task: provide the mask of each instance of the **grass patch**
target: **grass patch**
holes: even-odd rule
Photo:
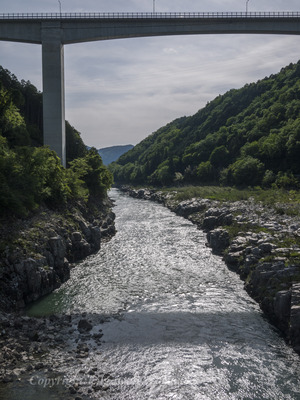
[[[195,197],[200,198],[205,198],[213,200],[226,201],[247,200],[249,196],[245,191],[230,187],[206,186],[185,186],[187,187],[171,188],[165,188],[161,191],[168,192],[174,192],[174,200],[179,201],[187,200]]]
[[[273,231],[267,228],[259,226],[260,225],[255,225],[246,222],[241,224],[235,222],[230,225],[224,226],[229,235],[231,240],[238,236],[247,233],[245,232],[261,233],[261,232],[269,234],[273,234]]]
[[[174,200],[179,201],[187,200],[194,197],[201,198],[205,198],[213,200],[217,200],[222,202],[227,201],[238,201],[251,199],[257,202],[261,202],[265,205],[276,207],[278,214],[299,215],[300,213],[300,191],[290,190],[291,191],[280,189],[263,189],[259,187],[241,189],[233,187],[207,186],[185,186],[183,187],[163,188],[162,191],[167,192],[174,193]]]
[[[261,264],[262,263],[269,262],[273,262],[276,257],[275,255],[268,255],[260,259]]]
[[[275,242],[274,241],[275,245],[276,245],[281,248],[289,248],[300,247],[300,237],[296,236],[286,236]],[[298,254],[298,252],[293,252],[293,254]]]

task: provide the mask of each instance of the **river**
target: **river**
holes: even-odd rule
[[[101,328],[103,344],[92,352],[80,365],[71,369],[61,367],[61,373],[70,379],[89,369],[91,365],[96,365],[103,373],[107,390],[90,397],[121,400],[161,400],[168,399],[215,400],[262,399],[267,400],[300,399],[299,373],[300,369],[299,357],[285,343],[278,333],[264,318],[258,306],[247,294],[239,277],[228,269],[220,257],[213,255],[205,245],[205,235],[187,220],[177,216],[161,205],[148,201],[130,198],[113,189],[110,195],[116,202],[115,206],[117,234],[111,241],[103,244],[99,253],[88,258],[72,271],[71,279],[59,289],[29,310],[30,314],[68,313],[74,316],[84,314],[87,319],[91,319],[96,329]],[[76,332],[70,335],[66,344],[72,346]]]

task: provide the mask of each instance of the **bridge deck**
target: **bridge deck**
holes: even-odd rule
[[[16,13],[0,14],[0,20],[18,20],[22,19],[39,20],[54,20],[75,19],[73,20],[82,19],[146,19],[150,18],[154,19],[191,18],[215,19],[230,18],[268,18],[266,19],[275,18],[300,18],[300,12],[288,11],[280,11],[278,12],[180,12],[160,13],[156,12],[128,13],[123,12],[113,13]]]

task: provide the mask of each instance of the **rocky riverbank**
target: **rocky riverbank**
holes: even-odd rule
[[[267,207],[250,199],[246,201],[228,202],[196,198],[180,202],[174,200],[174,192],[165,193],[160,191],[144,189],[134,189],[122,186],[121,190],[136,198],[145,199],[160,202],[177,214],[188,219],[207,233],[207,245],[211,247],[214,253],[222,256],[228,267],[238,273],[245,283],[245,290],[259,303],[261,308],[269,319],[282,333],[289,344],[300,354],[300,222],[299,215],[289,215],[287,208],[283,203],[274,207]]]
[[[0,399],[10,398],[12,392],[24,393],[24,399],[33,389],[36,399],[39,392],[43,398],[59,398],[67,400],[81,400],[101,397],[108,390],[111,377],[108,373],[103,373],[99,368],[94,358],[100,353],[101,339],[102,335],[101,324],[105,321],[105,317],[101,320],[98,315],[56,315],[46,318],[31,318],[14,314],[1,313],[0,318],[0,344],[1,348],[0,361]],[[66,371],[70,371],[69,375]]]
[[[77,203],[56,211],[43,208],[28,218],[21,220],[2,221],[0,244],[1,248],[0,289],[0,398],[7,398],[7,394],[19,387],[20,392],[30,393],[30,387],[45,398],[56,392],[57,398],[72,399],[90,399],[92,394],[96,395],[107,390],[108,375],[100,372],[93,360],[93,354],[98,352],[102,335],[100,326],[104,321],[97,316],[77,315],[52,316],[45,318],[32,318],[22,315],[22,309],[28,304],[53,291],[69,278],[71,268],[79,261],[100,249],[101,241],[109,239],[115,232],[113,205],[109,197],[88,205]],[[81,359],[90,359],[89,370],[80,369]],[[79,368],[77,376],[66,376],[62,369],[66,370]]]
[[[101,241],[115,234],[114,215],[111,208],[113,203],[107,198],[100,201],[95,201],[89,205],[78,203],[71,205],[60,210],[51,210],[47,208],[43,208],[26,219],[10,220],[2,221],[0,233],[0,309],[6,311],[18,311],[28,304],[53,291],[69,278],[71,269],[74,263],[81,260],[100,249]]]

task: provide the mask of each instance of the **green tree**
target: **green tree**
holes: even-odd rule
[[[172,183],[173,179],[173,177],[169,167],[168,162],[164,163],[162,163],[154,172],[150,177],[150,183],[156,185],[163,185],[161,186],[167,185]]]
[[[229,164],[230,160],[230,156],[229,152],[225,146],[223,144],[222,146],[216,147],[212,152],[210,156],[209,160],[212,165],[217,168],[225,167]]]
[[[275,187],[277,187],[287,189],[294,189],[299,188],[299,182],[291,172],[287,172],[283,173],[284,172],[280,171],[277,176],[275,182]]]
[[[252,142],[247,142],[241,149],[241,156],[243,157],[250,156],[255,158],[256,157],[259,155],[260,146],[258,141],[254,141]]]
[[[72,127],[68,121],[66,121],[66,148],[67,164],[69,164],[73,159],[84,157],[87,153],[87,149],[81,137],[79,132],[73,127]]]
[[[299,156],[300,152],[300,118],[298,118],[286,128],[286,132],[287,142],[286,141],[287,157],[290,169],[296,174],[300,174],[300,160]]]
[[[204,183],[210,182],[210,183],[214,181],[215,176],[215,172],[213,167],[210,161],[206,161],[199,164],[196,171],[197,177],[201,183],[202,181]]]
[[[262,160],[268,160],[277,159],[281,158],[284,154],[285,147],[284,146],[284,139],[280,134],[276,133],[270,133],[266,138],[262,138],[259,142],[259,154]]]
[[[264,172],[264,164],[257,159],[250,156],[239,159],[235,163],[231,165],[230,169],[231,169],[233,179],[235,184],[239,186],[249,185],[250,186],[255,186],[261,183]]]
[[[88,152],[86,156],[82,158],[76,159],[70,163],[70,167],[77,177],[79,179],[84,182],[89,192],[90,196],[95,197],[99,196],[103,196],[106,192],[111,186],[113,182],[113,176],[103,164],[100,156],[95,148],[91,148]]]
[[[264,188],[268,188],[272,186],[272,185],[275,181],[276,180],[276,176],[274,172],[270,170],[266,170],[262,181],[262,185]]]

